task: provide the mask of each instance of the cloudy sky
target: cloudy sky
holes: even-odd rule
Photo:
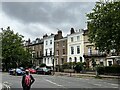
[[[7,26],[10,26],[12,30],[13,29],[15,33],[17,32],[21,34],[26,37],[23,39],[28,40],[26,39],[30,38],[33,40],[38,37],[41,38],[44,34],[48,33],[47,34],[53,33],[56,34],[58,30],[56,29],[59,29],[63,31],[63,36],[65,36],[68,34],[71,27],[75,28],[75,30],[81,29],[85,29],[86,27],[86,23],[87,19],[86,17],[86,13],[90,13],[94,7],[95,6],[95,2],[2,2],[0,5],[2,8],[0,11],[0,28],[7,28]]]

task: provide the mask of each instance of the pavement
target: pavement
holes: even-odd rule
[[[94,72],[80,73],[71,73],[59,72],[55,72],[56,73],[53,75],[57,76],[63,76],[76,77],[96,77],[96,73]],[[116,79],[120,79],[120,76],[116,76],[106,75],[99,75],[101,79],[102,78],[107,78]]]

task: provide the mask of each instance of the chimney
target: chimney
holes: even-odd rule
[[[70,33],[71,34],[75,33],[74,28],[71,28]]]
[[[46,34],[42,36],[44,37],[42,38],[48,37],[48,35]]]
[[[51,33],[51,36],[55,34]]]
[[[61,39],[62,37],[62,31],[60,29],[58,32],[58,39]]]
[[[29,45],[31,41],[29,37],[28,41]]]
[[[9,27],[8,25],[7,30],[10,30],[10,26]]]

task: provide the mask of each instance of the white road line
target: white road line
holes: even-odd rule
[[[111,87],[114,88],[119,88],[117,87]]]
[[[100,84],[92,84],[98,86],[103,86]]]
[[[60,85],[49,80],[45,79],[46,81],[58,86],[63,86],[61,85]]]
[[[9,83],[8,82],[4,82],[3,85],[9,90],[10,88]]]
[[[118,86],[118,84],[116,84],[104,82],[104,83],[109,84],[114,86]]]
[[[118,84],[112,84],[110,85],[118,86]]]

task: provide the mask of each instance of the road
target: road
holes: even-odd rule
[[[63,76],[58,76],[44,75],[40,75],[34,74],[33,76],[35,79],[35,81],[33,85],[32,84],[32,88],[59,88],[57,89],[61,88],[65,88],[63,89],[68,88],[110,88],[117,89],[119,85],[118,86],[118,81],[116,80],[111,80],[113,79],[107,80],[100,79],[88,78],[78,78]],[[2,81],[3,83],[6,82],[10,85],[8,86],[11,86],[11,88],[22,88],[21,83],[22,76],[14,76],[10,75],[7,73],[3,73],[2,76]]]

